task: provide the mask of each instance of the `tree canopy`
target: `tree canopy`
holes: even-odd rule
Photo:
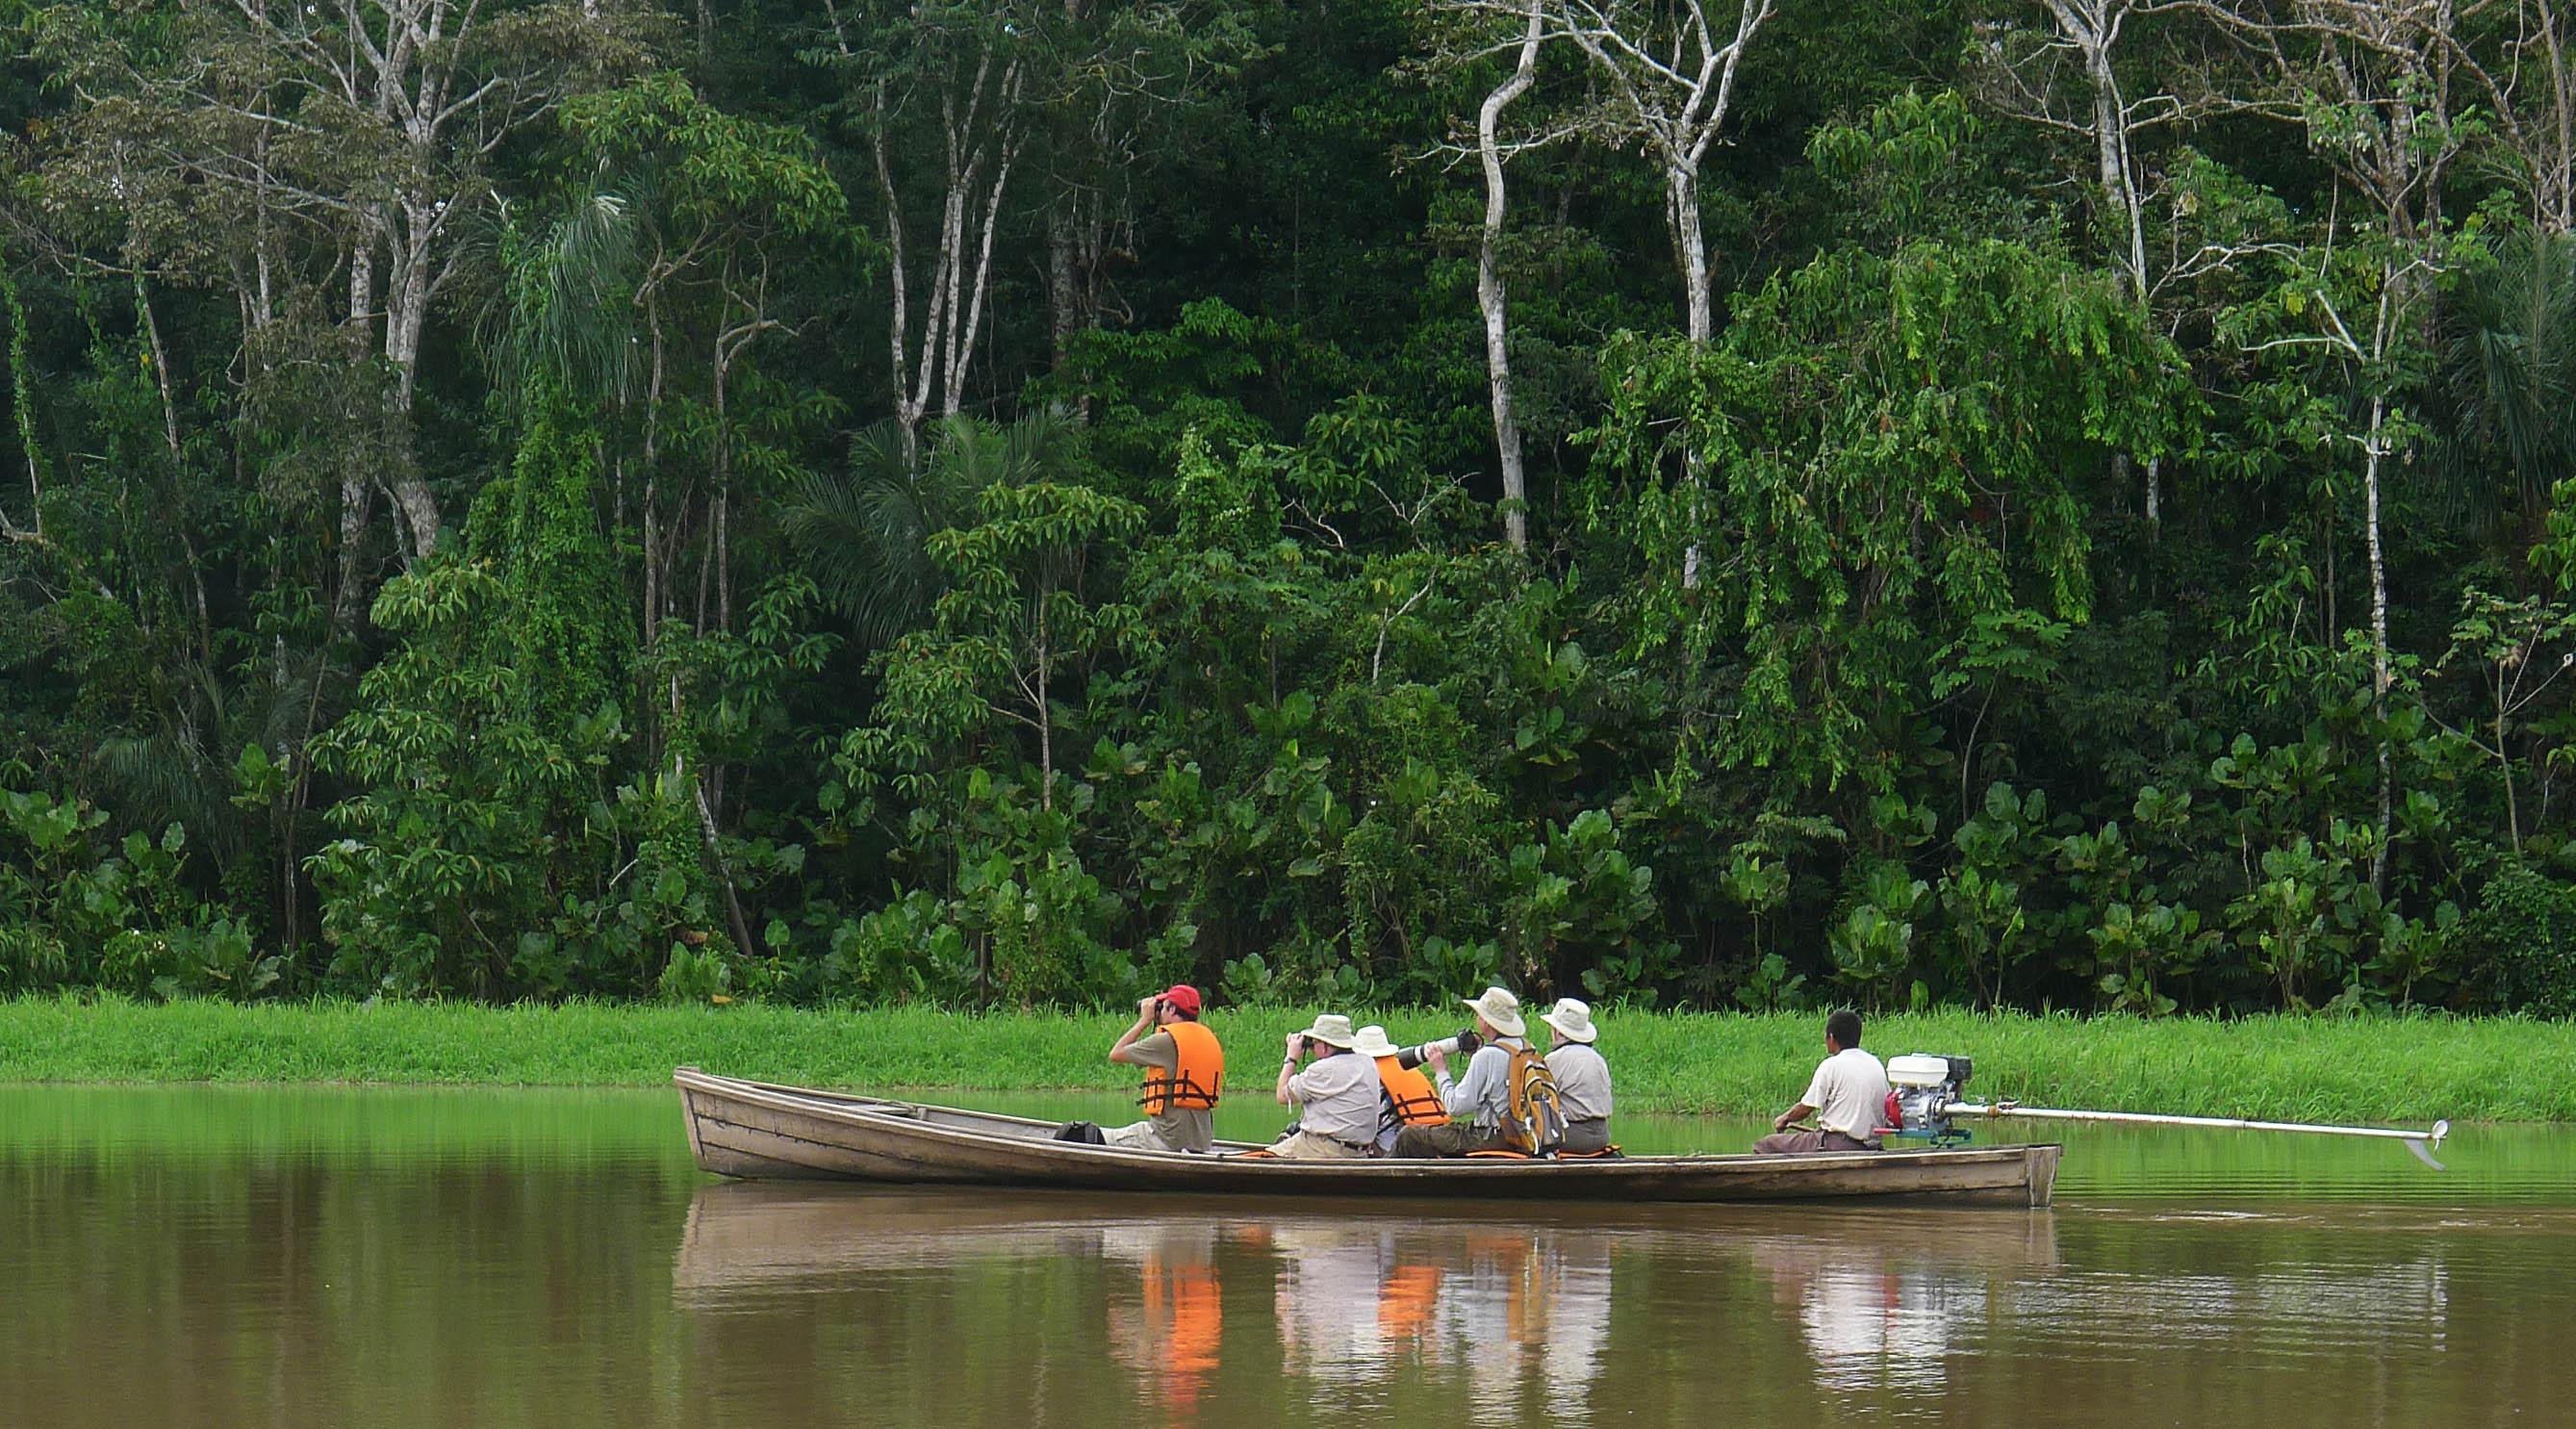
[[[1480,986],[1695,1006],[2009,1004],[2137,1013],[2422,1007],[2576,1013],[2576,533],[2576,274],[2566,0],[1874,0],[1824,9],[1742,0],[1218,0],[906,5],[870,0],[141,0],[112,7],[16,0],[5,15],[0,564],[0,991],[93,986],[143,995],[578,996],[1092,1005],[1185,979],[1234,999],[1433,1000]]]

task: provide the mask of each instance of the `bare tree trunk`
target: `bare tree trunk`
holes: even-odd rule
[[[1041,593],[1037,610],[1037,681],[1035,704],[1041,744],[1042,808],[1051,811],[1053,779],[1051,703],[1050,694],[1051,669],[1046,597]]]
[[[362,554],[372,513],[373,483],[356,467],[344,465],[341,476],[341,509],[339,525],[339,583],[333,597],[330,624],[334,639],[346,636],[353,628],[361,594]],[[374,252],[372,236],[362,229],[353,242],[351,253],[346,328],[356,361],[363,362],[372,349],[370,326],[372,320]],[[354,430],[382,415],[351,410],[345,415]]]
[[[1048,217],[1048,285],[1050,354],[1051,372],[1060,380],[1069,375],[1072,344],[1082,322],[1076,290],[1076,255],[1077,195],[1067,191],[1050,209]]]
[[[916,390],[907,394],[906,377],[909,370],[909,277],[905,259],[904,225],[899,198],[889,164],[885,89],[881,83],[875,92],[876,120],[871,136],[871,151],[884,209],[884,228],[889,258],[890,298],[889,341],[892,379],[895,389],[895,416],[907,469],[917,461],[917,428],[928,401],[926,370]]]
[[[1498,251],[1506,215],[1506,187],[1497,128],[1504,109],[1532,87],[1544,23],[1543,0],[1531,0],[1527,28],[1514,73],[1486,97],[1479,112],[1478,141],[1486,198],[1478,271],[1478,299],[1483,318],[1491,403],[1500,466],[1507,542],[1516,550],[1527,549],[1527,487],[1521,435],[1514,416],[1505,289],[1500,272]]]
[[[2385,396],[2373,396],[2369,431],[2365,441],[2365,470],[2366,532],[2372,594],[2373,714],[2382,728],[2377,748],[2379,852],[2373,856],[2371,875],[2373,892],[2384,896],[2387,870],[2387,845],[2393,811],[2393,779],[2391,750],[2385,729],[2388,695],[2392,681],[2387,616],[2387,590],[2381,528],[2380,471],[2386,448],[2384,429],[2387,407]]]
[[[723,894],[729,928],[742,955],[750,956],[755,949],[728,862],[723,856],[717,824],[704,782],[684,761],[675,757],[675,772],[683,775],[689,782],[699,823],[705,855],[717,873]]]
[[[1709,273],[1700,212],[1696,166],[1667,168],[1668,196],[1675,240],[1685,286],[1687,336],[1694,346],[1704,346],[1713,339],[1713,313]],[[1701,508],[1705,481],[1702,456],[1695,446],[1684,452],[1684,486],[1695,523]],[[1683,589],[1697,589],[1704,562],[1704,547],[1694,539],[1685,549],[1680,576]]]
[[[395,463],[391,488],[407,536],[406,564],[426,558],[434,548],[441,524],[440,509],[412,460],[412,421],[420,346],[435,288],[432,265],[434,241],[445,219],[431,199],[408,195],[402,200],[403,224],[401,240],[393,245],[394,263],[388,275],[385,352],[395,375],[388,403],[388,438],[396,443],[402,459]]]
[[[2093,117],[2100,182],[2126,233],[2119,264],[2125,285],[2142,313],[2148,310],[2149,294],[2144,229],[2143,197],[2136,180],[2127,115],[2108,50],[2118,16],[2098,0],[2079,12],[2073,0],[2048,0],[2062,31],[2080,47],[2093,93]],[[2146,460],[2143,497],[2144,516],[2150,527],[2161,524],[2160,456]]]
[[[998,217],[1019,150],[1016,106],[1022,93],[1019,64],[1006,64],[996,79],[989,54],[978,62],[961,111],[956,93],[943,94],[941,110],[945,150],[937,250],[929,275],[922,329],[916,346],[909,331],[911,277],[904,266],[901,205],[889,158],[890,111],[882,84],[876,92],[872,155],[885,211],[892,288],[889,339],[895,386],[895,415],[907,463],[918,458],[918,427],[938,394],[942,416],[955,416],[962,408],[965,376],[978,341],[989,288]]]
[[[186,561],[192,587],[199,654],[209,669],[213,668],[212,624],[201,559],[184,511],[177,508],[183,497],[183,448],[167,352],[140,265],[131,269],[137,312],[146,335],[161,409],[170,498],[174,504],[174,523]]]
[[[944,380],[944,416],[957,416],[963,396],[966,374],[979,332],[989,286],[995,233],[998,226],[998,215],[1017,152],[1015,141],[1004,149],[984,210],[983,225],[970,299],[963,323],[951,322],[951,343]]]
[[[1711,278],[1700,208],[1699,182],[1696,162],[1686,166],[1676,163],[1667,169],[1666,181],[1685,293],[1686,334],[1693,344],[1705,344],[1712,339],[1714,326]]]

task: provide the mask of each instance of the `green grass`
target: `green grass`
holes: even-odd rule
[[[352,1004],[231,1005],[26,998],[0,1003],[0,1081],[226,1081],[658,1086],[678,1063],[781,1082],[842,1087],[1117,1089],[1136,1077],[1103,1057],[1126,1018],[1095,1013],[969,1015],[921,1009],[815,1010],[760,1006]],[[2138,1021],[1944,1012],[1886,1017],[1871,1024],[1865,1041],[1882,1056],[1912,1050],[1975,1057],[1974,1097],[2014,1096],[2027,1104],[2297,1120],[2420,1123],[2433,1119],[2576,1122],[2576,1024],[2445,1018]],[[1638,1014],[1606,1011],[1601,1019],[1623,1109],[1752,1114],[1775,1110],[1795,1097],[1822,1050],[1818,1015]],[[1280,1009],[1225,1009],[1209,1019],[1232,1053],[1235,1087],[1267,1086],[1280,1037],[1307,1020]],[[1463,1014],[1411,1010],[1379,1016],[1399,1043],[1454,1031]]]

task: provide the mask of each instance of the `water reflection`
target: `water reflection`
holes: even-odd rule
[[[690,1167],[666,1097],[211,1089],[0,1088],[0,1374],[7,1425],[365,1425],[372,1429],[768,1429],[849,1425],[1404,1424],[1839,1420],[2049,1424],[2228,1423],[2287,1412],[2306,1422],[2440,1426],[2565,1421],[2566,1328],[2576,1311],[2576,1135],[2496,1130],[2458,1164],[2509,1168],[2447,1203],[2165,1194],[2065,1203],[2051,1216],[1902,1207],[1394,1206],[1365,1212],[1308,1202],[708,1183]],[[2184,1145],[2194,1186],[2230,1171],[2216,1138]]]
[[[1772,1235],[1749,1241],[1745,1251],[1768,1274],[1775,1303],[1794,1310],[1820,1387],[1838,1390],[1878,1390],[1901,1396],[1933,1393],[1944,1388],[1948,1358],[1964,1339],[1983,1334],[1990,1320],[1990,1285],[2027,1282],[2054,1267],[2057,1257],[2054,1215],[1943,1214],[1890,1210],[1800,1219],[1813,1233]]]
[[[1299,1401],[1337,1414],[1386,1410],[1411,1386],[1446,1386],[1454,1417],[1473,1424],[1588,1421],[1613,1352],[1614,1312],[1626,1273],[1643,1276],[1642,1296],[1665,1294],[1678,1274],[1687,1300],[1719,1319],[1745,1319],[1705,1270],[1752,1269],[1778,1311],[1765,1319],[1803,1341],[1815,1388],[1914,1395],[1941,1391],[1948,1357],[1994,1318],[1996,1285],[2025,1285],[2052,1272],[2058,1259],[2054,1217],[1978,1211],[1589,1207],[1528,1220],[1478,1220],[1474,1212],[1349,1214],[1259,1204],[1141,1218],[1132,1202],[1040,1193],[945,1193],[722,1183],[701,1189],[691,1208],[673,1276],[683,1306],[744,1309],[788,1286],[814,1291],[889,1269],[986,1268],[1028,1261],[1092,1260],[1105,1272],[1095,1307],[1109,1359],[1126,1374],[1131,1402],[1174,1420],[1192,1418],[1264,1330],[1276,1338],[1278,1372],[1300,1384]],[[1637,1326],[1658,1340],[1682,1327],[1669,1322]]]
[[[1384,1403],[1383,1389],[1404,1372],[1464,1380],[1471,1423],[1509,1422],[1519,1417],[1524,1394],[1534,1388],[1552,1420],[1579,1421],[1598,1368],[1610,1314],[1613,1236],[1542,1226],[1299,1222],[1275,1226],[1267,1237],[1275,1256],[1273,1303],[1285,1369],[1328,1391],[1319,1401],[1357,1410]]]
[[[1161,1408],[1177,1420],[1191,1419],[1218,1366],[1224,1311],[1215,1255],[1218,1234],[1213,1224],[1147,1221],[1107,1227],[1099,1238],[1103,1256],[1111,1265],[1133,1266],[1134,1299],[1113,1290],[1108,1312],[1109,1339],[1114,1357],[1152,1388]]]

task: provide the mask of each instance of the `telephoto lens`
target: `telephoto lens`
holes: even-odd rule
[[[1416,1068],[1426,1061],[1432,1053],[1437,1052],[1446,1055],[1455,1055],[1461,1048],[1460,1038],[1454,1037],[1399,1050],[1397,1054],[1400,1067],[1408,1069]]]

